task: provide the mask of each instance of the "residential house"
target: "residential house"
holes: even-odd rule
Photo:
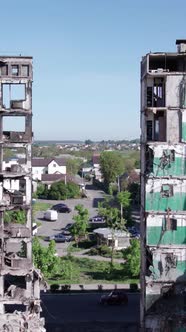
[[[33,180],[36,180],[41,181],[44,174],[52,175],[55,174],[62,175],[66,175],[66,160],[62,158],[33,158],[32,161],[32,176]]]
[[[127,232],[120,230],[113,230],[109,228],[98,228],[93,231],[96,234],[97,242],[100,245],[104,245],[112,246],[114,240],[114,249],[116,250],[120,250],[128,247],[129,245],[130,247],[130,234]]]
[[[100,167],[100,154],[93,154],[92,162],[93,166],[93,171],[94,177],[96,181],[101,182],[103,181],[101,172]]]

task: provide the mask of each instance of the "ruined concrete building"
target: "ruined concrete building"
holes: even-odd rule
[[[142,252],[141,285],[142,290],[141,303],[141,321],[142,331],[152,332],[159,331],[186,331],[186,40],[176,40],[177,52],[172,53],[164,52],[150,53],[143,57],[141,63],[141,200],[142,204],[141,211],[141,248]]]
[[[44,322],[40,317],[40,281],[41,277],[38,271],[33,268],[32,261],[32,220],[31,205],[32,201],[31,196],[31,154],[32,132],[32,57],[20,57],[0,56],[0,235],[0,331],[18,332],[23,331],[37,332],[45,331],[43,326]],[[14,164],[10,167],[6,167],[6,157],[17,157],[18,155],[22,157],[19,164]]]

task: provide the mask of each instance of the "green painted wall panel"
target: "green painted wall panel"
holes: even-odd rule
[[[160,162],[160,158],[154,158],[153,171],[154,176],[167,176],[172,175],[179,176],[186,175],[186,159],[184,158],[175,158],[175,161],[171,162],[167,165],[164,167],[162,167]]]
[[[172,231],[172,230],[163,231],[162,228],[163,227],[151,227],[151,226],[147,228],[147,244],[150,245],[170,245],[185,244],[186,246],[186,227],[177,227],[177,230]]]
[[[146,211],[152,210],[157,211],[164,211],[168,208],[175,211],[176,210],[185,211],[186,209],[186,193],[175,193],[173,196],[169,197],[162,197],[161,194],[162,193],[156,192],[152,193],[147,193],[146,196],[146,205],[145,207]]]
[[[182,124],[182,140],[185,141],[186,141],[186,124],[184,121]]]

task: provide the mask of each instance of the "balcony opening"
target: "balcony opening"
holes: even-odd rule
[[[4,116],[2,121],[3,123],[3,135],[2,139],[5,141],[8,141],[16,143],[23,142],[28,140],[31,139],[31,123],[30,118],[23,116],[18,116],[14,117],[8,116]]]
[[[166,140],[166,112],[162,111],[157,111],[155,114],[151,112],[147,114],[146,127],[146,133],[147,141],[160,141],[165,142]]]
[[[2,152],[2,156],[3,162],[1,166],[3,172],[20,173],[24,172],[26,169],[27,157],[25,148],[3,148]]]
[[[165,107],[165,89],[164,78],[154,78],[153,80],[149,80],[148,85],[150,85],[151,86],[147,86],[147,107]]]
[[[157,141],[166,141],[166,121],[165,112],[163,111],[158,111],[154,116],[154,140]]]
[[[2,101],[2,107],[6,109],[16,108],[14,106],[18,101],[21,102],[25,101],[26,97],[25,86],[25,84],[2,84],[2,96],[3,94]]]

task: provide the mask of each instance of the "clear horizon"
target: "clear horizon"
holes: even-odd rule
[[[166,51],[176,52],[175,39],[184,38],[186,4],[184,0],[179,0],[170,4],[169,0],[152,2],[131,0],[91,0],[56,0],[52,2],[48,0],[33,1],[26,5],[24,0],[19,0],[15,2],[2,2],[1,7],[1,13],[8,13],[8,25],[7,21],[7,15],[2,15],[1,20],[2,30],[0,55],[33,55],[34,74],[33,91],[33,123],[34,139],[39,140],[70,140],[72,136],[81,141],[88,139],[95,140],[112,140],[133,139],[140,136],[140,58],[148,52]],[[153,19],[156,14],[156,21]]]

